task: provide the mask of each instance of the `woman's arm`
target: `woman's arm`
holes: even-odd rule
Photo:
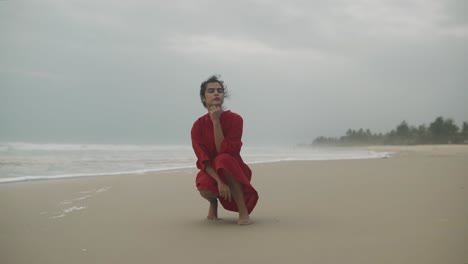
[[[193,126],[191,131],[191,135],[192,145],[194,151],[197,158],[196,166],[200,169],[200,170],[205,171],[207,162],[211,160],[211,156],[209,151],[205,145],[202,140],[201,131],[200,132],[201,128],[200,125],[198,121],[196,121]]]
[[[224,135],[222,129],[220,118],[222,111],[221,107],[219,106],[212,106],[209,111],[212,122],[213,122],[214,134],[215,143],[217,152],[220,153],[221,147],[221,145],[224,139]]]
[[[222,182],[219,176],[215,170],[211,165],[209,162],[205,162],[205,169],[204,171],[210,176],[219,184],[221,182]]]
[[[229,186],[222,181],[219,176],[209,162],[205,162],[205,172],[215,180],[218,184],[218,188],[220,196],[229,201],[230,203],[231,201],[231,192]]]

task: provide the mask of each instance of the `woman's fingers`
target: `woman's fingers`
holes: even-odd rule
[[[219,106],[214,105],[210,107],[209,111],[210,113],[214,113],[220,111],[221,109],[221,107]]]
[[[232,200],[230,191],[221,191],[220,194],[220,196],[226,200],[228,200],[230,203],[231,201]]]
[[[224,195],[224,199],[229,201],[230,203],[231,201],[231,193],[229,189],[227,190],[223,193]]]
[[[232,199],[232,196],[230,190],[228,186],[223,184],[219,188],[219,193],[220,197],[224,198],[224,199],[229,201],[230,203]]]

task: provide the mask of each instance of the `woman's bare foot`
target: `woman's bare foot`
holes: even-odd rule
[[[239,213],[239,217],[238,222],[239,225],[249,225],[251,223],[250,220],[249,214],[246,212],[244,213]]]
[[[218,218],[217,211],[218,204],[217,200],[213,200],[215,201],[210,201],[210,205],[209,210],[207,217],[208,220],[220,220],[220,218]]]

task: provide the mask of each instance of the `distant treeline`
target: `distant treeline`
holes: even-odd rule
[[[438,117],[428,126],[422,124],[417,127],[408,125],[406,121],[402,121],[396,128],[385,134],[381,133],[375,134],[368,129],[364,130],[364,129],[355,130],[349,129],[344,136],[338,137],[325,137],[321,136],[315,139],[312,144],[319,146],[344,146],[367,145],[408,145],[431,144],[468,144],[468,122],[463,122],[461,129],[454,123],[453,119],[440,117]]]

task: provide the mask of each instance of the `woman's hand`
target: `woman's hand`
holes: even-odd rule
[[[213,122],[214,121],[219,121],[220,115],[221,117],[222,110],[221,106],[217,105],[212,105],[209,109],[209,114]]]
[[[229,186],[220,181],[219,183],[218,181],[218,188],[220,196],[224,198],[224,199],[229,201],[230,203],[231,201],[231,194]]]

